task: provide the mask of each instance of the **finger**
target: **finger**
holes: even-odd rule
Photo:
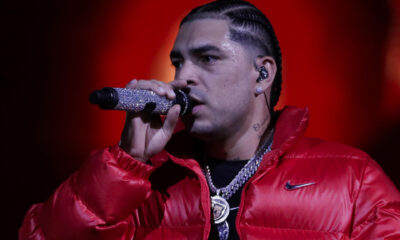
[[[187,87],[187,81],[185,80],[175,80],[171,82],[170,81],[170,85],[174,87],[172,88],[178,89]]]
[[[131,80],[126,86],[126,88],[135,88],[137,84],[138,81],[135,79]]]
[[[161,96],[165,96],[170,99],[175,99],[176,96],[174,91],[174,87],[169,84],[156,80],[137,80],[135,79],[131,81],[126,85],[126,88],[133,88],[146,90],[150,90],[154,92],[158,95]]]
[[[170,139],[177,123],[179,118],[179,114],[181,109],[180,105],[174,105],[168,112],[162,128],[166,139]]]
[[[151,80],[161,88],[165,90],[165,96],[170,99],[174,99],[176,96],[174,90],[174,89],[170,84],[155,80]]]
[[[150,90],[154,92],[158,95],[160,96],[164,96],[168,97],[168,91],[170,91],[170,87],[166,86],[168,85],[159,81],[153,80],[141,80],[137,82],[136,88],[139,89]],[[174,95],[173,98],[175,97]]]

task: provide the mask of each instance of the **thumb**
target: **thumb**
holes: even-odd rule
[[[162,127],[165,136],[168,140],[171,137],[179,118],[179,114],[181,109],[180,105],[174,105],[168,112],[166,118]]]

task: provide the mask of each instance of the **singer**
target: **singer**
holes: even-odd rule
[[[278,112],[274,110],[281,92],[281,56],[279,44],[271,24],[261,11],[247,1],[223,0],[209,3],[194,9],[182,20],[170,57],[176,71],[175,80],[168,84],[159,81],[131,80],[125,88],[148,90],[174,101],[176,90],[184,90],[192,101],[193,107],[190,113],[180,117],[180,105],[170,107],[164,121],[157,115],[140,112],[128,112],[119,144],[93,152],[84,165],[58,188],[47,202],[32,205],[19,231],[19,239],[191,239],[286,239],[400,239],[400,193],[374,160],[362,151],[337,143],[304,136],[309,117],[307,108],[286,107]],[[180,118],[186,128],[174,134],[174,129]]]

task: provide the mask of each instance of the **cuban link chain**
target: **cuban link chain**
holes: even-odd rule
[[[216,224],[219,234],[220,240],[227,240],[229,235],[229,226],[226,220],[229,214],[230,208],[229,203],[226,201],[241,188],[247,181],[250,178],[254,175],[258,168],[261,162],[264,155],[271,150],[273,139],[273,134],[274,130],[272,129],[267,140],[251,159],[249,160],[228,185],[222,188],[217,188],[214,184],[212,180],[210,169],[207,163],[206,163],[204,171],[208,184],[211,190],[215,195],[211,197],[212,205],[212,210],[214,218],[214,223]]]

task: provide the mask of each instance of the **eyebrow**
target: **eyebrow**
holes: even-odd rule
[[[189,49],[189,53],[192,55],[199,55],[209,51],[215,51],[220,52],[221,50],[217,47],[213,45],[207,44],[202,46],[191,48],[193,49]],[[170,58],[181,58],[182,56],[181,52],[178,50],[172,50],[170,54]]]

